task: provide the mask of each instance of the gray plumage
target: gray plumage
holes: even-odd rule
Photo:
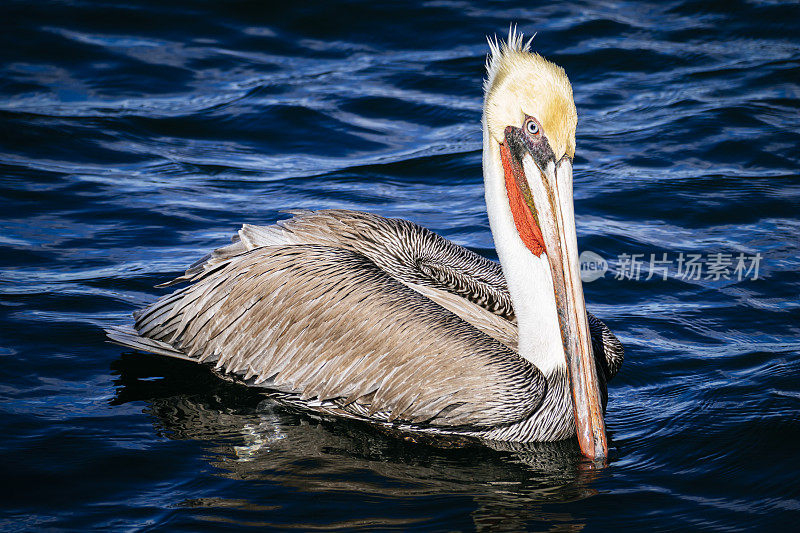
[[[567,377],[556,374],[546,379],[536,367],[516,353],[517,336],[511,299],[500,266],[411,222],[344,210],[292,211],[294,217],[271,226],[244,226],[228,246],[215,250],[170,283],[191,283],[136,313],[134,327],[109,329],[110,340],[137,349],[198,362],[213,363],[218,371],[235,375],[247,383],[278,392],[287,402],[324,412],[415,430],[472,435],[502,440],[557,440],[575,432]],[[588,315],[602,386],[616,374],[624,356],[621,344],[599,319]]]

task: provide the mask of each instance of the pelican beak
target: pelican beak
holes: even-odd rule
[[[551,270],[560,330],[569,372],[577,436],[582,453],[593,460],[607,457],[607,441],[596,366],[593,355],[579,266],[572,191],[572,160],[566,155],[557,161],[545,136],[533,139],[518,128],[509,127],[505,130],[509,161],[525,202],[537,224],[540,235],[540,248],[546,253]]]

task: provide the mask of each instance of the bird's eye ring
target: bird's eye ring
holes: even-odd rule
[[[540,128],[537,122],[533,119],[529,119],[525,125],[525,129],[528,134],[533,135],[538,135],[540,132]]]

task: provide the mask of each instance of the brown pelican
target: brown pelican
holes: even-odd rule
[[[601,321],[586,312],[579,269],[572,191],[572,174],[577,116],[570,84],[564,70],[534,53],[514,30],[506,43],[490,42],[483,112],[483,166],[487,209],[500,266],[411,222],[346,210],[289,211],[294,217],[269,226],[244,225],[230,244],[212,252],[171,283],[191,283],[134,314],[135,326],[109,329],[110,339],[125,346],[197,362],[213,363],[217,371],[271,391],[285,401],[320,412],[369,421],[403,431],[471,436],[498,441],[554,441],[577,436],[583,454],[594,458],[607,456],[604,414],[607,381],[615,375],[623,360],[622,346]]]

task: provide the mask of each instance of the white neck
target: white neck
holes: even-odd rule
[[[491,138],[484,123],[483,142],[483,169],[487,211],[497,253],[507,282],[517,320],[519,333],[519,354],[539,368],[546,377],[560,367],[565,368],[566,362],[557,315],[556,304],[550,267],[546,255],[536,256],[525,246],[518,233],[510,207],[498,143]]]

